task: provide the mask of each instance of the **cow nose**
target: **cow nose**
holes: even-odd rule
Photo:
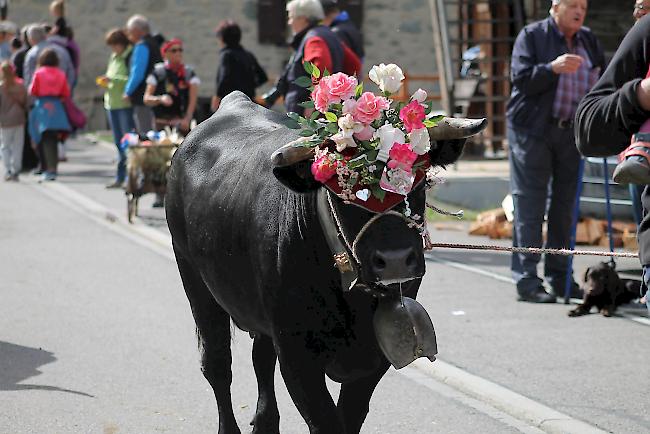
[[[371,268],[378,281],[383,281],[409,279],[414,278],[418,263],[415,249],[411,247],[403,249],[383,251],[378,250],[373,253],[371,259]]]

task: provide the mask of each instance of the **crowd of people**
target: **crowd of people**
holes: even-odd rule
[[[8,62],[3,74],[0,89],[0,126],[8,131],[2,135],[2,146],[7,180],[17,180],[20,172],[36,167],[43,180],[56,180],[58,160],[65,160],[65,137],[77,126],[69,110],[79,71],[80,51],[65,13],[64,0],[56,0],[49,5],[53,23],[36,23],[25,26],[19,32],[16,26],[8,21],[0,22],[0,59]],[[184,61],[184,41],[174,38],[167,40],[162,34],[153,34],[150,21],[144,15],[134,15],[128,19],[124,28],[115,28],[108,31],[104,39],[110,51],[106,72],[96,79],[96,84],[104,89],[104,105],[118,155],[116,175],[106,188],[122,188],[126,180],[126,149],[122,139],[126,133],[135,132],[144,138],[150,130],[157,131],[169,126],[186,135],[196,113],[200,79],[195,70]],[[300,104],[309,99],[308,91],[294,83],[296,79],[307,74],[301,64],[309,60],[323,70],[359,75],[364,54],[362,36],[346,12],[340,9],[336,0],[293,0],[287,3],[288,24],[294,34],[291,43],[292,55],[272,91],[263,97],[264,105],[271,106],[282,96],[287,110],[303,114],[305,110]],[[211,109],[216,112],[222,99],[230,92],[239,90],[254,100],[256,89],[268,81],[267,75],[253,54],[241,45],[242,30],[233,20],[223,20],[216,29],[216,36],[221,46],[217,69],[216,87],[211,102]],[[54,141],[60,146],[55,157],[53,145]],[[34,146],[22,146],[21,137]],[[162,206],[162,197],[158,197],[154,206]],[[26,96],[22,95],[20,87],[26,90]]]
[[[5,181],[18,181],[21,171],[37,167],[36,173],[42,175],[43,180],[56,180],[58,160],[65,160],[65,139],[78,123],[71,124],[68,113],[79,113],[71,98],[77,80],[80,63],[80,50],[74,39],[73,30],[66,21],[64,0],[56,0],[51,3],[49,9],[52,19],[52,23],[32,23],[19,30],[14,23],[7,21],[0,22],[0,70],[2,75],[0,85],[0,146],[5,169]],[[26,142],[32,146],[24,146]]]

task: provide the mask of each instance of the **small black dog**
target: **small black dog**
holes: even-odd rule
[[[640,297],[641,282],[637,280],[625,279],[621,279],[612,265],[606,262],[602,262],[597,265],[587,269],[584,276],[584,283],[583,287],[584,293],[583,304],[568,312],[568,315],[572,317],[588,314],[594,305],[604,316],[609,317],[613,314],[617,307],[623,304],[628,303]]]

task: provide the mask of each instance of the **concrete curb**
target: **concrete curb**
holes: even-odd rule
[[[418,359],[411,365],[427,375],[468,395],[476,398],[520,420],[526,421],[548,433],[564,434],[569,433],[581,434],[594,433],[608,433],[593,426],[516,393],[510,390],[444,362],[438,360],[432,363],[423,359]]]

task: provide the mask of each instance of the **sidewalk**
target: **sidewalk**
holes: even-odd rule
[[[509,192],[509,164],[507,160],[483,160],[479,161],[465,160],[460,160],[455,164],[450,166],[439,174],[442,178],[451,181],[438,186],[434,191],[434,196],[440,201],[475,210],[484,210],[500,207],[504,198]]]

